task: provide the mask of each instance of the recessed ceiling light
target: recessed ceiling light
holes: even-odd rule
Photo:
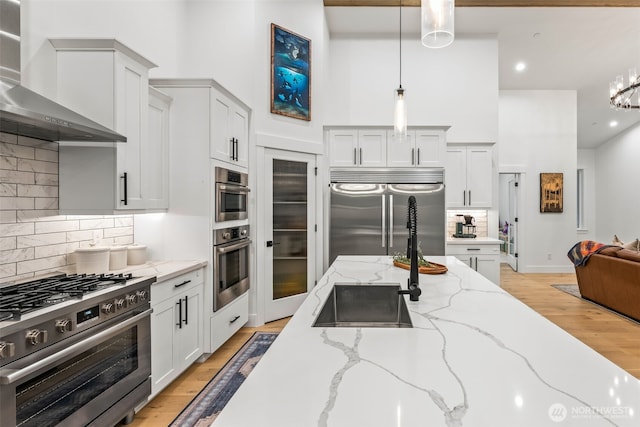
[[[614,120],[610,122],[609,125],[611,127],[616,127],[618,124],[618,122]]]
[[[526,68],[526,64],[523,62],[518,62],[517,64],[516,62],[515,69],[516,71],[521,72],[525,70]]]

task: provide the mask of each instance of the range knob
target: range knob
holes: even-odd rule
[[[61,319],[56,321],[55,326],[56,330],[60,333],[64,333],[72,330],[72,322],[68,319]]]
[[[148,294],[146,290],[140,290],[136,292],[136,293],[138,297],[139,301],[143,302],[147,300],[147,294]]]
[[[240,236],[245,236],[247,235],[247,231],[246,229],[242,229],[240,233],[242,235]]]
[[[46,343],[48,338],[48,330],[39,330],[35,329],[33,330],[29,330],[26,334],[26,340],[27,344],[30,344],[34,346],[42,343]]]
[[[138,301],[138,295],[134,294],[131,294],[126,296],[126,299],[129,305],[135,305]]]
[[[13,357],[15,354],[15,347],[14,343],[8,342],[0,342],[0,359],[9,358]]]
[[[121,310],[127,307],[127,302],[125,298],[117,298],[115,304],[116,302],[116,308],[117,310]]]
[[[224,232],[222,235],[223,239],[227,240],[230,239],[231,235],[230,232]]]
[[[115,305],[112,303],[106,303],[102,305],[102,311],[104,314],[108,314],[115,313]]]

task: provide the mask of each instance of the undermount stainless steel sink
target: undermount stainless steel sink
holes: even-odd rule
[[[313,325],[315,327],[371,327],[394,328],[409,328],[413,327],[404,297],[399,294],[400,285],[396,283],[365,284],[347,283],[336,283],[332,289]]]

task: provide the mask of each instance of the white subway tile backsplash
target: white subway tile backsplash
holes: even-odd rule
[[[58,196],[58,186],[33,185],[17,184],[17,196],[22,197],[44,197],[53,198]]]
[[[80,226],[80,230],[94,229],[101,228],[110,228],[114,227],[114,218],[99,218],[97,219],[80,219],[79,222]]]
[[[0,250],[8,250],[17,248],[16,243],[16,237],[0,237]]]
[[[46,149],[35,148],[35,159],[38,160],[52,162],[58,162],[58,153],[59,152]]]
[[[70,221],[51,221],[35,222],[35,234],[45,233],[49,233],[67,231],[74,231],[79,229],[79,222],[75,220]]]
[[[41,198],[35,198],[34,204],[34,208],[36,209],[53,210],[57,210],[59,207],[58,199],[57,197],[53,198],[45,198],[39,197]]]
[[[17,192],[17,185],[15,184],[4,183],[0,183],[0,196],[7,197],[15,197],[18,195]]]
[[[58,163],[42,161],[26,159],[22,159],[18,158],[18,170],[23,171],[34,172],[38,172],[52,174],[58,174]]]
[[[3,182],[17,184],[35,184],[35,174],[32,172],[27,172],[10,169],[5,170],[5,169],[0,168],[0,182]],[[17,159],[13,158],[17,163]]]
[[[59,184],[59,175],[42,173],[34,173],[35,183],[35,184],[42,185],[49,185],[58,186]]]
[[[20,249],[16,249],[3,251],[0,251],[0,264],[15,263],[21,261],[30,260],[34,259],[34,248],[24,248]]]
[[[15,223],[13,224],[0,224],[0,236],[7,237],[14,236],[29,235],[34,234],[34,223]]]
[[[8,143],[2,143],[0,146],[0,155],[22,159],[35,159],[35,148],[31,147]],[[20,161],[18,159],[18,164]]]
[[[34,209],[35,203],[34,198],[28,197],[0,197],[0,210],[11,210],[30,209]]]
[[[93,243],[105,246],[133,244],[133,215],[92,216],[84,215],[67,216],[58,214],[58,144],[0,133],[0,237],[0,282],[12,281],[29,278],[50,271],[54,271],[74,263],[73,251],[79,247],[86,247]]]
[[[22,236],[17,237],[17,247],[28,247],[48,245],[64,243],[67,243],[67,233],[61,232],[60,233],[40,234],[34,234]]]
[[[66,255],[60,255],[56,256],[25,261],[23,261],[16,263],[17,268],[16,273],[21,274],[35,272],[39,273],[48,271],[63,267],[67,265],[66,260]]]
[[[5,210],[0,210],[0,223],[15,223],[16,221],[16,212],[15,210],[11,210],[3,211]]]

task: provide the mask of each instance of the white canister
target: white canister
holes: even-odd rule
[[[127,246],[114,246],[110,248],[110,253],[109,270],[118,270],[126,268],[127,264]]]
[[[89,247],[87,248],[79,248],[74,251],[76,266],[76,274],[101,274],[109,272],[110,251],[108,247]]]
[[[143,264],[147,262],[147,255],[146,251],[147,249],[146,245],[135,244],[127,247],[127,265],[136,265]]]

